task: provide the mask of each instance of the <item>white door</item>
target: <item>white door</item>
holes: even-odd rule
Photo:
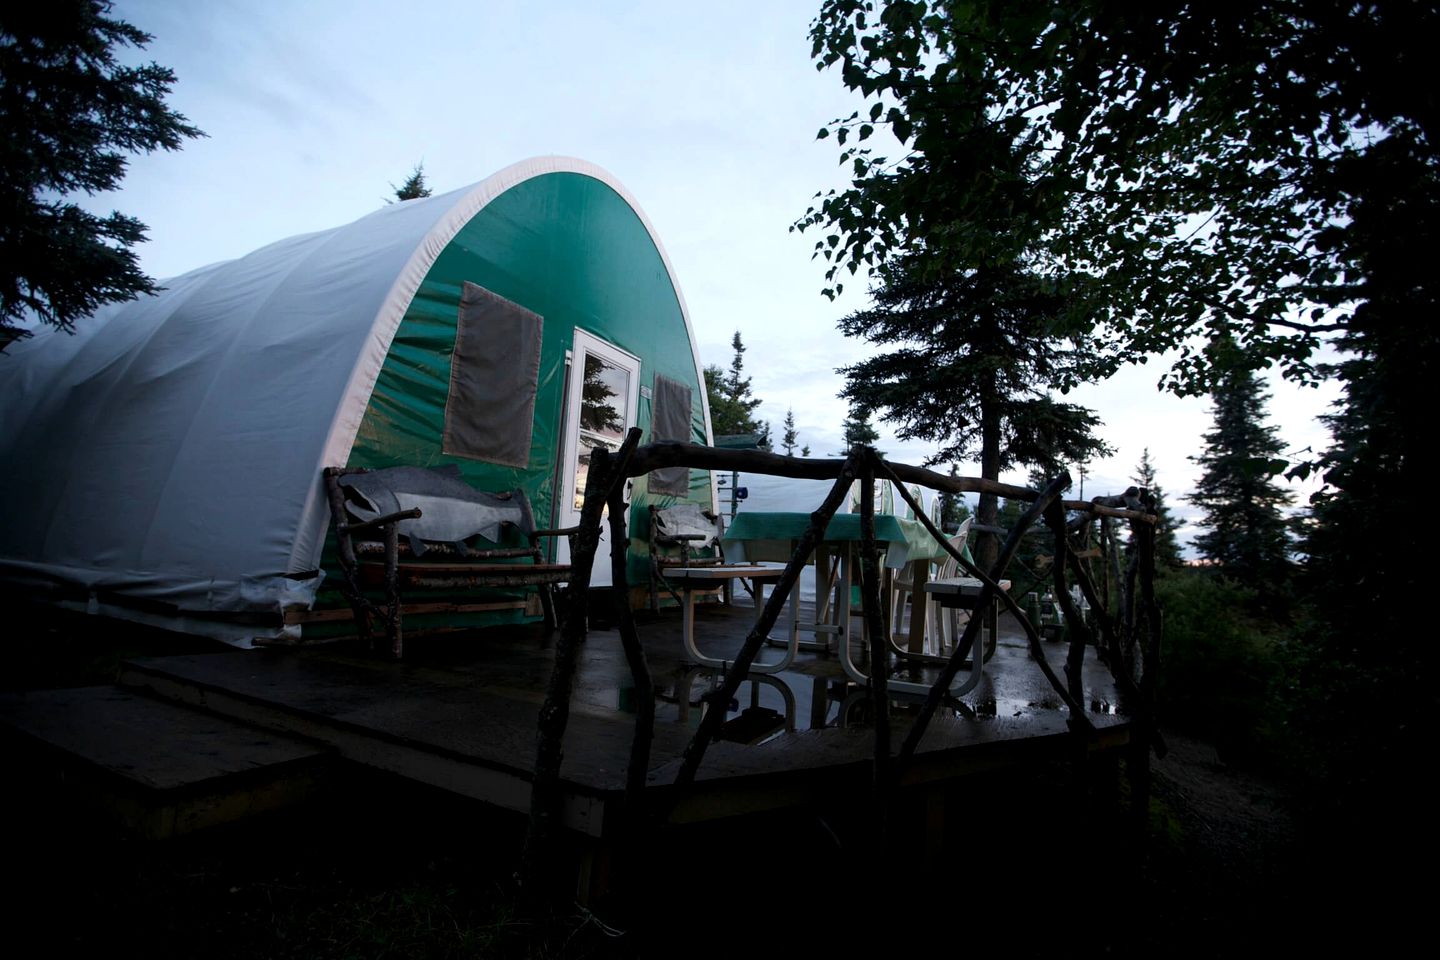
[[[627,431],[635,425],[640,369],[638,358],[592,335],[576,329],[567,396],[559,514],[562,527],[579,523],[591,451],[601,448],[614,451],[621,445]],[[600,541],[590,583],[597,586],[611,586],[610,543],[608,523],[602,523]],[[559,562],[570,562],[568,538],[561,538],[557,551]],[[628,504],[630,485],[627,481],[624,493]]]

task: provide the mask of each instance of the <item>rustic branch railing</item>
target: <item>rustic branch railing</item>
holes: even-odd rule
[[[1040,491],[978,478],[947,476],[921,467],[887,462],[870,448],[857,448],[844,460],[794,458],[756,451],[736,451],[678,443],[638,445],[639,429],[632,429],[616,454],[596,450],[590,466],[580,524],[571,542],[575,575],[566,596],[569,613],[556,648],[556,661],[539,718],[530,823],[521,871],[522,892],[534,903],[553,858],[559,802],[559,768],[579,645],[585,638],[590,572],[597,548],[603,507],[609,504],[617,623],[639,700],[626,787],[626,829],[633,831],[649,820],[643,799],[653,735],[654,709],[651,679],[628,606],[623,479],[670,467],[836,481],[808,525],[719,688],[705,696],[711,704],[685,751],[664,811],[655,811],[655,822],[664,822],[693,786],[695,775],[726,714],[722,706],[734,698],[798,582],[799,576],[855,479],[861,479],[861,562],[862,612],[870,639],[872,692],[876,706],[873,801],[877,843],[884,843],[890,791],[899,781],[958,673],[975,647],[983,617],[973,615],[915,718],[897,756],[891,756],[888,680],[889,668],[888,618],[881,611],[873,491],[876,477],[891,479],[925,529],[981,584],[978,610],[1000,601],[1025,632],[1031,656],[1068,709],[1070,726],[1077,735],[1092,736],[1096,729],[1085,714],[1081,665],[1092,634],[1069,592],[1065,573],[1070,570],[1097,619],[1108,663],[1124,694],[1133,698],[1132,721],[1136,731],[1130,754],[1133,805],[1143,822],[1149,799],[1149,754],[1152,744],[1164,751],[1153,721],[1160,643],[1160,617],[1154,595],[1154,504],[1148,493],[1132,488],[1120,496],[1077,501],[1059,499],[1071,480],[1063,473]],[[992,571],[982,571],[951,546],[907,488],[910,482],[948,493],[990,493],[1031,504],[1010,531]],[[1032,525],[1043,517],[1056,539],[1052,579],[1071,636],[1063,684],[1047,661],[1038,632],[1012,596],[997,584]],[[1099,555],[1113,563],[1119,558],[1109,520],[1128,520],[1137,547],[1119,584],[1121,612],[1117,618],[1108,611],[1109,562],[1102,598],[1068,538],[1097,518],[1102,520]]]
[[[637,449],[627,468],[627,476],[639,476],[658,469],[673,467],[730,472],[749,472],[800,479],[836,479],[845,460],[798,458],[758,451],[722,449],[675,442],[649,444]],[[1040,494],[1031,488],[971,477],[953,477],[921,467],[885,461],[897,482],[918,484],[933,489],[953,493],[992,493],[1005,498],[1031,502]],[[1094,498],[1090,501],[1066,500],[1061,502],[1066,511],[1080,511],[1096,517],[1105,516],[1151,523],[1138,500],[1128,496]]]

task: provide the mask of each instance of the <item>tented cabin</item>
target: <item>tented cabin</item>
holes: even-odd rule
[[[589,449],[616,444],[630,426],[642,427],[645,440],[710,441],[709,419],[701,368],[685,303],[662,245],[639,206],[612,176],[581,160],[545,158],[518,163],[467,189],[384,207],[348,226],[292,238],[168,281],[160,294],[97,311],[74,336],[48,331],[11,346],[0,362],[0,580],[36,598],[240,643],[302,637],[304,616],[324,590],[329,511],[321,475],[324,467],[452,466],[476,489],[525,491],[540,526],[567,527],[576,520]],[[689,500],[713,510],[714,490],[708,473],[679,469],[637,478],[631,490],[633,517],[642,518],[648,504]],[[632,546],[643,552],[646,531],[631,523]],[[608,583],[608,564],[596,564],[595,583]]]

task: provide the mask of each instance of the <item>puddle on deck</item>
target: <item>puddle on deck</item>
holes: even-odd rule
[[[722,738],[740,744],[762,744],[788,731],[808,731],[871,726],[875,712],[869,687],[850,680],[834,650],[823,652],[801,648],[792,665],[782,672],[748,677],[726,704]],[[1063,717],[1067,708],[1031,657],[1025,638],[1007,632],[1003,618],[996,650],[975,687],[957,698],[946,698],[937,717],[980,723]],[[725,679],[722,669],[689,663],[680,640],[680,621],[674,611],[644,619],[637,624],[655,688],[655,724],[697,728]],[[634,715],[637,708],[635,687],[616,632],[603,627],[592,631],[586,642],[573,696],[596,711]],[[704,609],[696,620],[699,649],[714,657],[738,651],[754,619],[746,608]],[[513,655],[491,647],[494,659],[473,670],[513,688],[529,688],[538,696],[550,672],[548,663],[529,654],[507,669]],[[1086,657],[1084,706],[1091,717],[1124,717],[1112,678],[1091,650]],[[919,710],[925,696],[891,689],[891,715],[902,724]],[[939,677],[938,665],[901,664],[891,673],[894,678],[928,686]],[[1046,653],[1052,670],[1062,676],[1067,647],[1047,644]],[[760,656],[770,661],[779,651],[769,646]],[[864,669],[865,654],[857,649],[856,659]],[[801,607],[807,623],[812,611]]]
[[[738,691],[725,705],[726,717],[720,736],[721,740],[752,745],[764,743],[787,731],[870,726],[874,716],[874,699],[870,691],[845,677],[786,671],[771,675],[757,675],[742,681]],[[655,675],[656,723],[681,724],[695,730],[724,684],[725,674],[717,669],[693,665],[677,667],[664,676]],[[996,695],[992,679],[987,674],[970,694],[961,698],[946,698],[936,716],[982,722],[996,717],[1015,718],[1067,709],[1058,696],[1031,698]],[[918,714],[923,696],[891,692],[891,717]],[[635,713],[635,687],[622,680],[613,706],[622,713]],[[1118,715],[1118,706],[1107,698],[1088,697],[1088,712],[1093,715]]]

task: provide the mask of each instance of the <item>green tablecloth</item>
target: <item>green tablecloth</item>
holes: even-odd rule
[[[738,562],[787,562],[793,553],[794,545],[808,528],[811,514],[801,512],[757,512],[741,512],[732,520],[722,539],[726,559]],[[886,546],[885,565],[898,570],[916,560],[936,559],[946,555],[945,550],[920,523],[888,514],[875,514],[876,539]],[[826,528],[823,540],[827,544],[853,543],[862,541],[859,514],[835,514]]]

